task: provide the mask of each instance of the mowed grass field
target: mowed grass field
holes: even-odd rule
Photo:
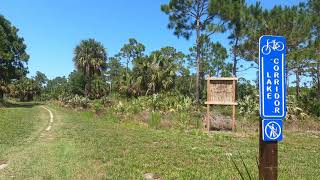
[[[99,117],[90,112],[78,112],[52,105],[45,105],[53,111],[54,121],[51,131],[46,131],[49,119],[49,113],[39,106],[28,105],[0,109],[0,162],[5,162],[9,165],[0,171],[0,179],[143,179],[145,174],[152,173],[156,178],[167,179],[231,179],[235,177],[241,179],[231,160],[232,158],[246,176],[245,169],[242,164],[241,157],[247,166],[253,179],[257,179],[258,171],[256,161],[258,153],[258,133],[254,131],[249,133],[240,131],[236,133],[228,132],[215,132],[208,134],[199,130],[186,131],[178,130],[160,130],[149,128],[145,125],[137,122],[123,121],[115,116],[111,112]],[[285,132],[284,142],[279,143],[279,179],[320,179],[320,133]]]

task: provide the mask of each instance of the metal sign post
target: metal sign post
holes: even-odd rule
[[[277,142],[282,140],[282,135],[283,131],[282,124],[282,120],[286,115],[286,82],[285,69],[286,47],[286,41],[284,37],[280,36],[273,36],[267,35],[265,36],[261,36],[259,42],[259,81],[260,103],[260,113],[259,138],[259,175],[260,179],[269,180],[277,179],[278,171],[278,146]]]

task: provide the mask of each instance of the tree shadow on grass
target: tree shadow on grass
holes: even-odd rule
[[[42,105],[44,105],[44,103],[36,102],[17,102],[9,100],[5,100],[7,101],[1,101],[0,104],[0,108],[31,108],[35,106]]]

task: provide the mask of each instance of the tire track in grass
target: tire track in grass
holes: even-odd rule
[[[50,119],[48,127],[47,126],[46,131],[50,131],[52,127],[53,121],[53,116],[54,118],[52,111],[44,106],[42,106],[40,107],[48,111],[50,115]]]
[[[0,170],[1,170],[8,166],[8,163],[6,162],[0,162]]]
[[[54,118],[53,114],[51,110],[44,106],[39,106],[49,112],[50,118],[48,125],[48,127],[44,130],[49,131],[50,131],[52,127],[53,122],[53,118]],[[1,161],[0,159],[0,170],[2,170],[6,168],[9,164],[7,161]]]

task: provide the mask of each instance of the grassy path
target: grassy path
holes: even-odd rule
[[[50,116],[50,118],[48,126],[46,129],[46,131],[50,131],[52,127],[53,121],[53,114],[51,110],[46,107],[42,106],[40,107],[42,108],[48,111],[48,112]]]
[[[110,113],[104,117],[98,118],[90,112],[75,112],[54,106],[48,106],[54,116],[54,123],[50,131],[46,131],[48,124],[49,115],[47,111],[39,106],[19,107],[0,110],[0,117],[7,117],[0,119],[0,133],[5,136],[0,138],[1,142],[0,149],[0,159],[8,161],[10,166],[0,171],[0,179],[52,179],[144,179],[144,174],[151,173],[163,179],[230,179],[238,175],[229,158],[234,159],[244,173],[245,169],[241,166],[240,153],[248,167],[252,175],[256,177],[257,171],[256,163],[257,147],[257,132],[247,133],[240,133],[216,132],[209,135],[200,131],[185,132],[174,130],[157,130],[145,127],[145,125],[132,122],[122,122]],[[279,169],[280,179],[317,179],[320,175],[320,134],[287,133],[283,143],[279,144]]]

